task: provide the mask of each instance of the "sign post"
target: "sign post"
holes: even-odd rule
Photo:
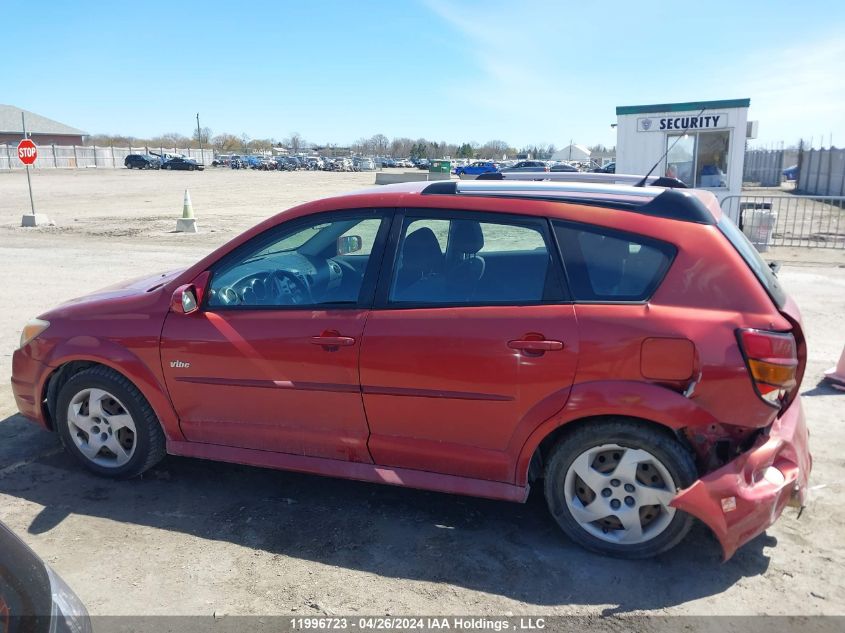
[[[22,110],[21,114],[23,131],[24,138],[19,142],[17,148],[17,154],[20,161],[25,165],[31,209],[31,214],[23,214],[21,227],[32,227],[45,224],[50,224],[48,218],[42,214],[36,214],[29,167],[36,161],[38,153],[37,147],[33,141],[27,137],[25,122],[25,116]]]

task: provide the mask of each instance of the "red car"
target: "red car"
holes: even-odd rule
[[[654,555],[680,542],[696,516],[713,530],[727,556],[771,524],[788,504],[803,506],[811,462],[799,391],[807,351],[798,310],[765,263],[708,192],[588,183],[466,181],[393,185],[305,204],[266,220],[187,269],[133,281],[66,303],[28,323],[13,359],[13,391],[22,414],[59,433],[68,451],[95,473],[116,477],[138,476],[167,453],[522,502],[533,484],[542,486],[552,515],[569,537],[592,550],[630,558]]]

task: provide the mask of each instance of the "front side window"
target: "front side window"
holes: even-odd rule
[[[690,187],[723,188],[728,186],[727,174],[728,166],[729,131],[686,133],[679,140],[679,135],[667,135],[667,147],[668,147],[666,175],[678,178]]]
[[[439,305],[519,304],[556,300],[560,294],[550,255],[544,221],[529,219],[511,222],[481,221],[468,217],[406,217],[403,223],[393,277],[391,281],[388,300],[392,304]]]
[[[573,224],[555,221],[554,225],[566,269],[571,293],[576,301],[596,302],[644,301],[649,299],[666,274],[676,251],[675,246],[643,236],[615,231],[601,227]]]
[[[357,304],[382,220],[370,213],[359,216],[346,214],[307,222],[297,222],[295,227],[287,228],[283,225],[270,230],[250,242],[214,269],[207,300],[208,308],[242,308],[312,306],[337,306]]]

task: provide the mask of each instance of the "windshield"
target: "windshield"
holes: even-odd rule
[[[783,308],[787,297],[774,272],[741,230],[724,212],[717,225],[720,230],[728,239],[744,260],[766,290],[778,308]]]

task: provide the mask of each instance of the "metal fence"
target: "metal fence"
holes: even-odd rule
[[[131,154],[145,154],[151,152],[162,155],[183,155],[210,166],[215,154],[212,149],[203,150],[187,148],[147,147],[111,147],[40,145],[38,149],[38,157],[34,165],[35,169],[74,168],[123,168],[125,157]],[[24,165],[18,159],[16,145],[0,145],[0,170],[23,169]]]
[[[758,250],[765,251],[774,246],[845,249],[845,196],[765,195],[744,194],[726,197],[721,204],[723,210],[740,219],[739,224],[743,231]]]
[[[799,172],[797,188],[801,193],[829,196],[845,196],[845,149],[829,148],[830,149],[803,150],[799,164]]]
[[[797,163],[798,159],[798,150],[788,150],[780,149],[774,150],[757,149],[745,151],[743,170],[743,182],[766,187],[779,186],[783,179],[783,169]]]

